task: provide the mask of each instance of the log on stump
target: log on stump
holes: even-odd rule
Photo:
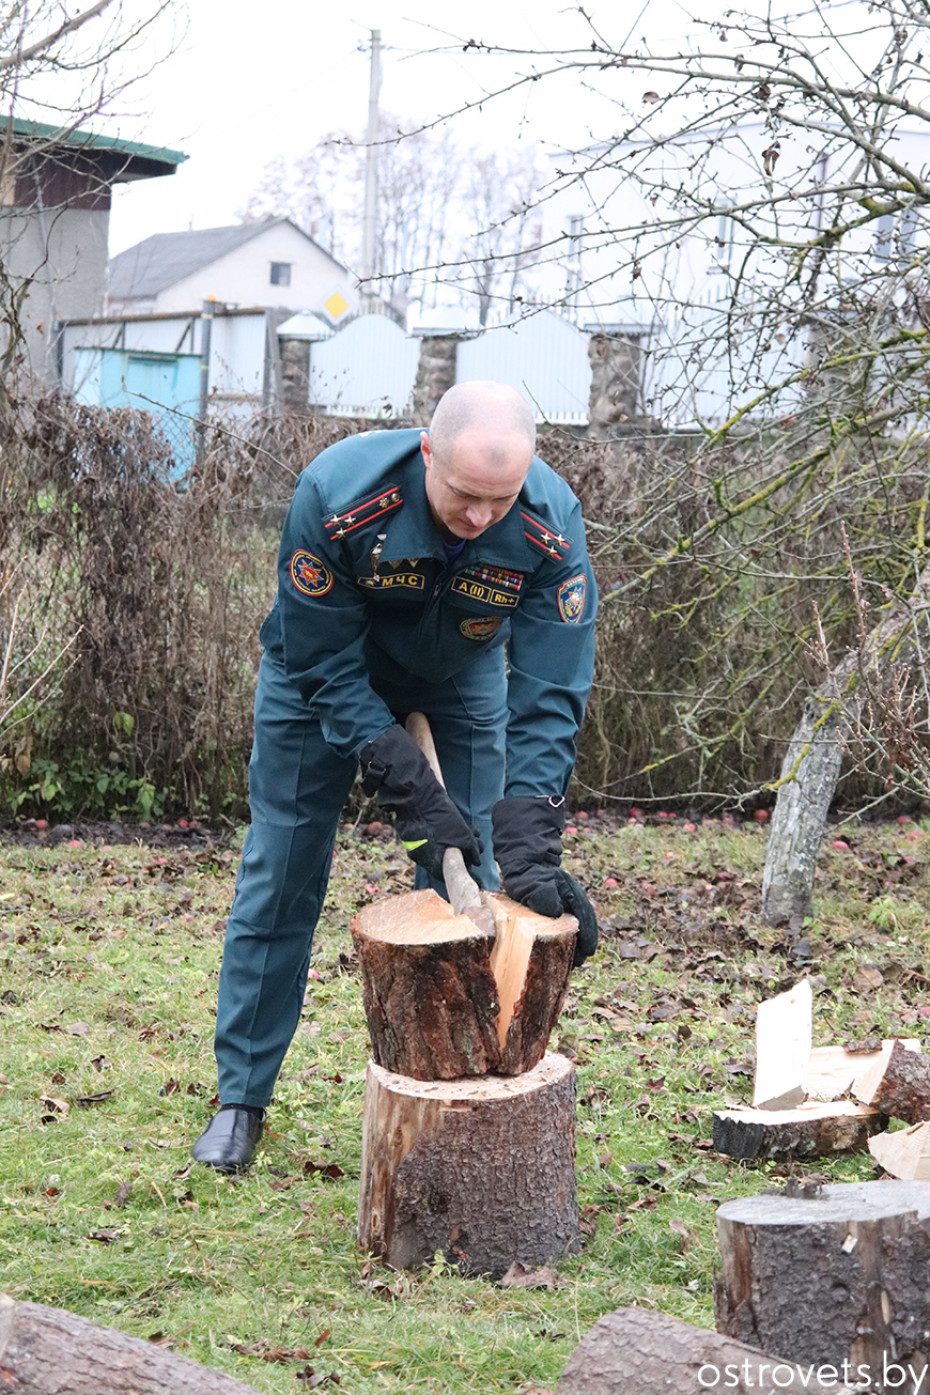
[[[580,1236],[574,1166],[575,1092],[574,1066],[566,1059],[548,1052],[534,1069],[517,1077],[487,1076],[480,1079],[424,1082],[393,1073],[370,1061],[366,1083],[358,1225],[359,1244],[399,1270],[430,1262],[438,1251],[467,1274],[500,1278],[515,1260],[532,1267],[548,1263],[579,1248]]]
[[[554,920],[536,915],[501,895],[485,893],[481,898],[494,915],[496,936],[493,941],[480,932],[468,916],[455,914],[451,906],[433,891],[419,891],[372,903],[357,916],[352,928],[362,979],[364,1004],[375,1063],[394,1073],[420,1080],[448,1080],[494,1073],[519,1074],[533,1068],[544,1054],[567,991],[578,921],[566,914]]]
[[[772,1357],[739,1342],[659,1313],[633,1307],[617,1310],[600,1318],[573,1353],[556,1387],[555,1395],[671,1395],[697,1395],[710,1390],[734,1392],[738,1395],[771,1395],[781,1392],[845,1395],[852,1387]]]
[[[12,1395],[167,1395],[258,1395],[256,1388],[151,1343],[108,1327],[104,1327],[65,1311],[0,1295],[0,1387]]]
[[[716,1111],[713,1116],[713,1145],[716,1151],[744,1161],[764,1160],[788,1156],[803,1158],[826,1156],[840,1152],[864,1151],[868,1146],[870,1136],[886,1126],[888,1120],[877,1109],[847,1101],[827,1102],[810,1102],[788,1110],[735,1109],[728,1111]]]
[[[887,1383],[907,1395],[914,1395],[930,1352],[930,1289],[927,1278],[930,1255],[930,1183],[892,1181],[829,1185],[813,1198],[766,1195],[725,1203],[716,1213],[722,1267],[715,1297],[717,1330],[790,1362],[867,1368],[872,1384],[881,1389],[885,1356],[901,1367]]]
[[[903,1041],[895,1041],[877,1081],[871,1073],[856,1084],[855,1096],[887,1115],[912,1124],[930,1119],[930,1057],[919,1051],[909,1050]]]

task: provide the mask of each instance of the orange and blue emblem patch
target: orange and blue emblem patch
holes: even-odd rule
[[[327,594],[334,584],[333,574],[315,555],[303,550],[296,550],[292,556],[289,569],[291,579],[296,589],[305,595],[317,598]]]
[[[583,574],[574,577],[562,583],[557,592],[557,603],[562,620],[567,623],[580,623],[584,612],[586,597],[586,578]]]
[[[465,620],[460,623],[459,629],[463,636],[474,641],[483,641],[495,634],[502,624],[502,620],[496,617],[477,617]]]

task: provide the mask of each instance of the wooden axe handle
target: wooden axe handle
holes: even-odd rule
[[[492,912],[481,901],[479,888],[466,867],[461,849],[454,847],[449,847],[444,850],[442,868],[444,881],[455,913],[468,915],[484,933],[494,935],[494,921]],[[421,749],[439,783],[445,788],[437,753],[427,718],[421,712],[414,712],[408,715],[405,726],[408,733]]]

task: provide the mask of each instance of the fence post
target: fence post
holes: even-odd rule
[[[201,319],[199,416],[197,458],[197,464],[201,462],[205,447],[209,389],[209,375],[212,327],[215,313],[216,303],[214,299],[210,298],[202,302]]]

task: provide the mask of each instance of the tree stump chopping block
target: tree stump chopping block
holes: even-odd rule
[[[726,1203],[716,1212],[722,1266],[715,1298],[717,1330],[791,1362],[864,1369],[852,1383],[863,1383],[865,1369],[875,1389],[882,1389],[888,1362],[896,1363],[886,1387],[911,1395],[920,1388],[921,1374],[930,1358],[930,1183],[896,1181],[827,1185],[815,1196],[764,1195]]]
[[[567,914],[554,919],[536,915],[502,895],[484,893],[481,898],[494,914],[495,939],[481,933],[467,915],[456,915],[449,903],[430,890],[390,897],[363,908],[351,927],[362,979],[364,1005],[375,1063],[394,1073],[420,1080],[449,1080],[495,1073],[516,1075],[532,1069],[542,1057],[564,1001],[577,932],[577,920]]]
[[[0,1388],[12,1395],[114,1395],[234,1395],[258,1395],[256,1388],[142,1339],[97,1324],[66,1311],[37,1304],[17,1301],[0,1293]]]
[[[500,1278],[515,1260],[534,1267],[554,1261],[580,1247],[580,1235],[575,1172],[575,1078],[571,1062],[548,1052],[532,1071],[513,1077],[493,1076],[453,1081],[421,1081],[393,1073],[370,1061],[366,1084],[358,1226],[359,1244],[399,1270],[430,1262],[438,1251],[467,1274]]]

